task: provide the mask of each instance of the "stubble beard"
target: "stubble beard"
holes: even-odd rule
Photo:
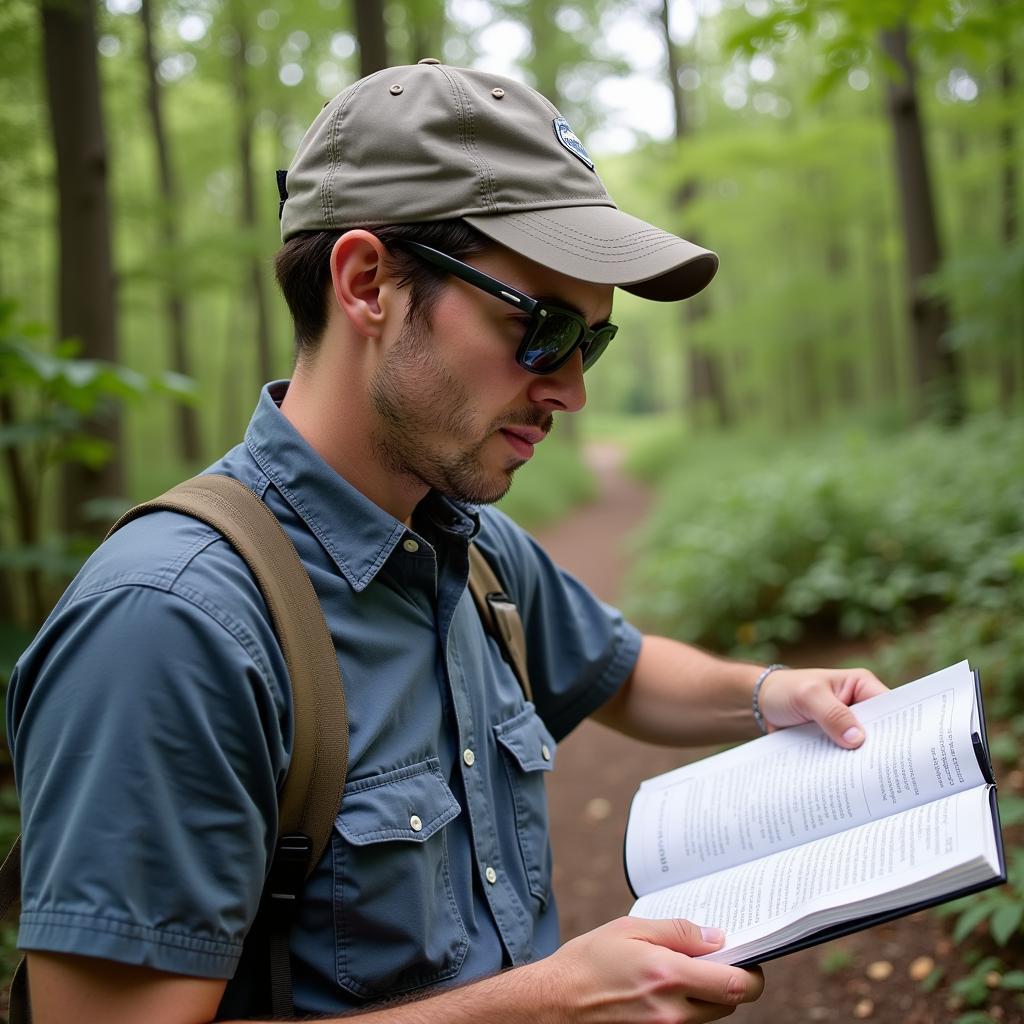
[[[376,455],[389,472],[409,476],[455,500],[476,504],[489,504],[500,500],[510,489],[514,472],[526,461],[512,457],[498,472],[487,472],[484,461],[484,448],[501,426],[538,426],[546,432],[552,427],[552,415],[530,410],[492,422],[480,437],[473,425],[471,396],[467,387],[452,376],[437,357],[428,327],[418,322],[406,322],[396,343],[370,383],[369,396],[379,421],[371,438]],[[445,450],[444,439],[455,441],[456,450]]]

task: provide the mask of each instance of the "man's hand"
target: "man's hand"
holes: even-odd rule
[[[770,728],[782,728],[813,721],[838,745],[850,749],[860,746],[864,740],[864,731],[849,705],[885,692],[887,688],[870,672],[862,668],[850,669],[776,669],[762,683],[759,700],[762,713]]]
[[[563,988],[571,1005],[564,1019],[575,1023],[610,1022],[617,1024],[646,1024],[671,1021],[677,1024],[712,1021],[730,1015],[739,1004],[757,999],[763,991],[764,979],[760,969],[749,970],[692,959],[717,949],[723,940],[720,931],[700,928],[687,920],[651,920],[620,918],[570,941],[546,961],[535,966],[549,965],[554,973],[552,984]]]

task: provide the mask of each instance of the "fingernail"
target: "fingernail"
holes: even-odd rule
[[[848,743],[857,743],[863,739],[863,732],[858,726],[850,726],[842,735],[842,739]]]
[[[700,930],[702,938],[706,943],[719,944],[724,941],[724,932],[718,928],[710,927],[701,927]]]

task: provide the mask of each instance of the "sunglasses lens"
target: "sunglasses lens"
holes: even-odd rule
[[[558,369],[569,357],[583,335],[584,327],[580,322],[568,316],[561,316],[556,313],[548,313],[524,344],[519,356],[520,364],[534,373],[550,373]]]
[[[584,371],[590,368],[603,353],[617,332],[617,326],[608,324],[595,331],[590,342],[585,348],[583,354],[583,367]]]

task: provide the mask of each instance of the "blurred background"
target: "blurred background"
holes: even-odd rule
[[[570,0],[43,0],[0,3],[0,679],[4,677],[74,571],[120,511],[204,467],[240,439],[262,383],[290,373],[291,327],[270,268],[279,240],[276,178],[324,101],[366,72],[427,56],[490,69],[534,84],[566,114],[619,206],[719,252],[722,269],[706,293],[677,307],[617,296],[618,339],[588,377],[589,405],[540,448],[503,505],[529,528],[549,532],[625,486],[643,495],[614,530],[631,535],[612,597],[645,627],[743,657],[867,661],[893,683],[969,656],[985,683],[1010,854],[1011,884],[953,909],[941,928],[958,950],[956,969],[934,966],[912,982],[938,992],[950,1020],[1020,1020],[1024,977],[1024,785],[1019,752],[1024,735],[1024,241],[1021,234],[1024,115],[1024,6],[1011,0]],[[620,541],[618,533],[588,548],[596,560]],[[16,828],[16,803],[8,785],[1,798]]]

